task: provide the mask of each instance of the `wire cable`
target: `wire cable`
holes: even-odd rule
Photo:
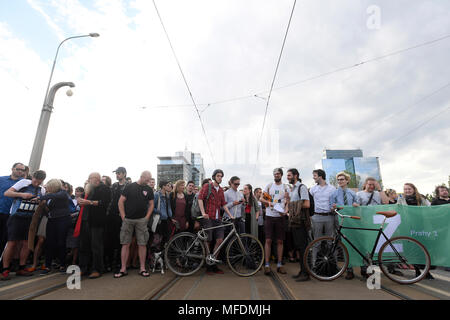
[[[257,153],[256,157],[255,164],[252,175],[255,176],[254,175],[259,158],[261,144],[267,116],[270,100],[272,92],[276,78],[280,63],[284,49],[286,41],[288,35],[293,14],[295,10],[296,2],[296,0],[294,0],[294,1],[289,19],[287,27],[285,33],[282,45],[276,66],[274,74],[267,99],[266,104],[262,127],[260,135],[257,149]],[[253,95],[256,96],[258,95]]]
[[[441,111],[424,121],[419,124],[409,131],[403,135],[395,139],[390,143],[393,143],[401,140],[404,138],[417,130],[421,127],[428,123],[440,115],[450,110],[450,104],[447,108]]]
[[[439,38],[422,43],[406,48],[402,49],[377,57],[363,61],[358,63],[343,67],[339,68],[304,79],[285,85],[273,88],[273,90],[278,90],[298,85],[330,75],[347,70],[361,66],[368,63],[374,62],[380,60],[396,55],[415,49],[429,45],[450,38],[450,34]],[[267,91],[260,91],[259,93],[253,94],[220,100],[198,105],[214,105],[232,102],[256,97],[256,96],[267,93]],[[170,106],[157,106],[160,107],[172,107]],[[185,105],[188,106],[194,106],[192,105]]]
[[[189,93],[192,102],[195,109],[201,125],[202,129],[210,154],[210,155],[215,168],[217,166],[216,165],[212,151],[206,132],[203,121],[200,114],[199,110],[195,101],[191,90],[188,84],[180,63],[178,59],[171,41],[167,31],[164,25],[163,21],[156,4],[155,0],[153,0],[153,3],[163,29],[165,34],[168,41],[174,57],[176,61],[184,82]]]
[[[378,131],[380,127],[380,126],[384,125],[389,120],[408,109],[411,109],[418,105],[424,101],[435,95],[441,91],[449,87],[450,86],[450,82],[436,90],[431,93],[426,95],[417,101],[410,105],[392,114],[391,114],[375,123],[370,127],[361,133],[361,136],[365,136],[368,132],[372,131],[376,126]]]

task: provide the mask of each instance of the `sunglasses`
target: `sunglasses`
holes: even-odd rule
[[[241,184],[239,183],[234,183],[235,186],[239,186]]]
[[[23,169],[15,168],[15,170],[25,172],[26,170],[27,169]]]

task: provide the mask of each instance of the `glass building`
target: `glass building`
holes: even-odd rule
[[[163,180],[175,183],[178,180],[190,181],[190,180],[194,181],[195,185],[200,186],[202,181],[205,177],[205,173],[203,165],[203,159],[199,153],[193,153],[187,150],[175,152],[175,156],[164,156],[158,157],[160,162],[157,166],[157,175],[158,183]]]
[[[346,172],[351,175],[351,180],[349,184],[350,188],[361,190],[365,180],[368,177],[372,177],[376,179],[382,187],[382,181],[379,161],[379,157],[363,157],[363,152],[359,149],[355,150],[324,150],[324,159],[322,159],[322,167],[326,174],[328,183],[337,187],[336,174],[342,171]]]

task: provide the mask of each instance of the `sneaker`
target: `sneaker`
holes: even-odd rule
[[[269,266],[265,266],[264,269],[264,274],[266,275],[270,275],[271,271],[270,267]]]
[[[369,277],[368,273],[366,272],[368,271],[363,271],[361,268],[361,277],[364,279],[368,279]]]
[[[212,269],[215,274],[224,274],[224,272],[215,265],[214,265]]]
[[[59,271],[60,273],[64,273],[65,275],[66,271],[66,267],[62,266],[60,266]]]
[[[310,276],[308,274],[304,273],[303,273],[294,281],[298,282],[302,282],[310,280]]]
[[[25,268],[24,270],[32,273],[32,272],[36,271],[36,268],[34,267],[27,267],[29,268]]]
[[[430,280],[434,280],[435,278],[430,274],[432,273],[428,272],[425,277],[425,279]]]
[[[281,274],[287,274],[287,272],[285,271],[283,266],[281,266],[277,268],[277,272]]]
[[[25,269],[21,269],[21,270],[16,271],[16,276],[31,276],[33,275],[32,272],[26,271]]]
[[[345,279],[348,280],[352,280],[354,278],[354,274],[353,271],[347,271],[347,273]]]
[[[9,275],[10,271],[8,270],[6,270],[1,273],[0,274],[0,280],[7,281],[5,280],[9,280],[11,279]]]
[[[40,273],[40,276],[49,275],[47,274],[51,273],[51,269],[47,268],[43,269],[42,269]]]
[[[46,264],[42,264],[40,268],[40,270],[46,270],[47,269],[45,265]]]
[[[300,272],[297,274],[292,276],[293,279],[297,279],[301,277],[302,275],[302,273]]]

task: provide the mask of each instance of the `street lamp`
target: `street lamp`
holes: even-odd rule
[[[59,50],[62,44],[68,40],[76,38],[89,37],[99,37],[99,33],[88,33],[90,34],[69,37],[63,40],[59,45],[57,49],[53,63],[51,72],[46,92],[45,94],[43,106],[37,130],[29,163],[29,168],[31,173],[39,169],[40,164],[41,160],[47,131],[51,113],[53,108],[53,103],[55,94],[58,89],[65,86],[74,87],[75,85],[71,82],[62,82],[55,84],[49,92],[51,82]]]

